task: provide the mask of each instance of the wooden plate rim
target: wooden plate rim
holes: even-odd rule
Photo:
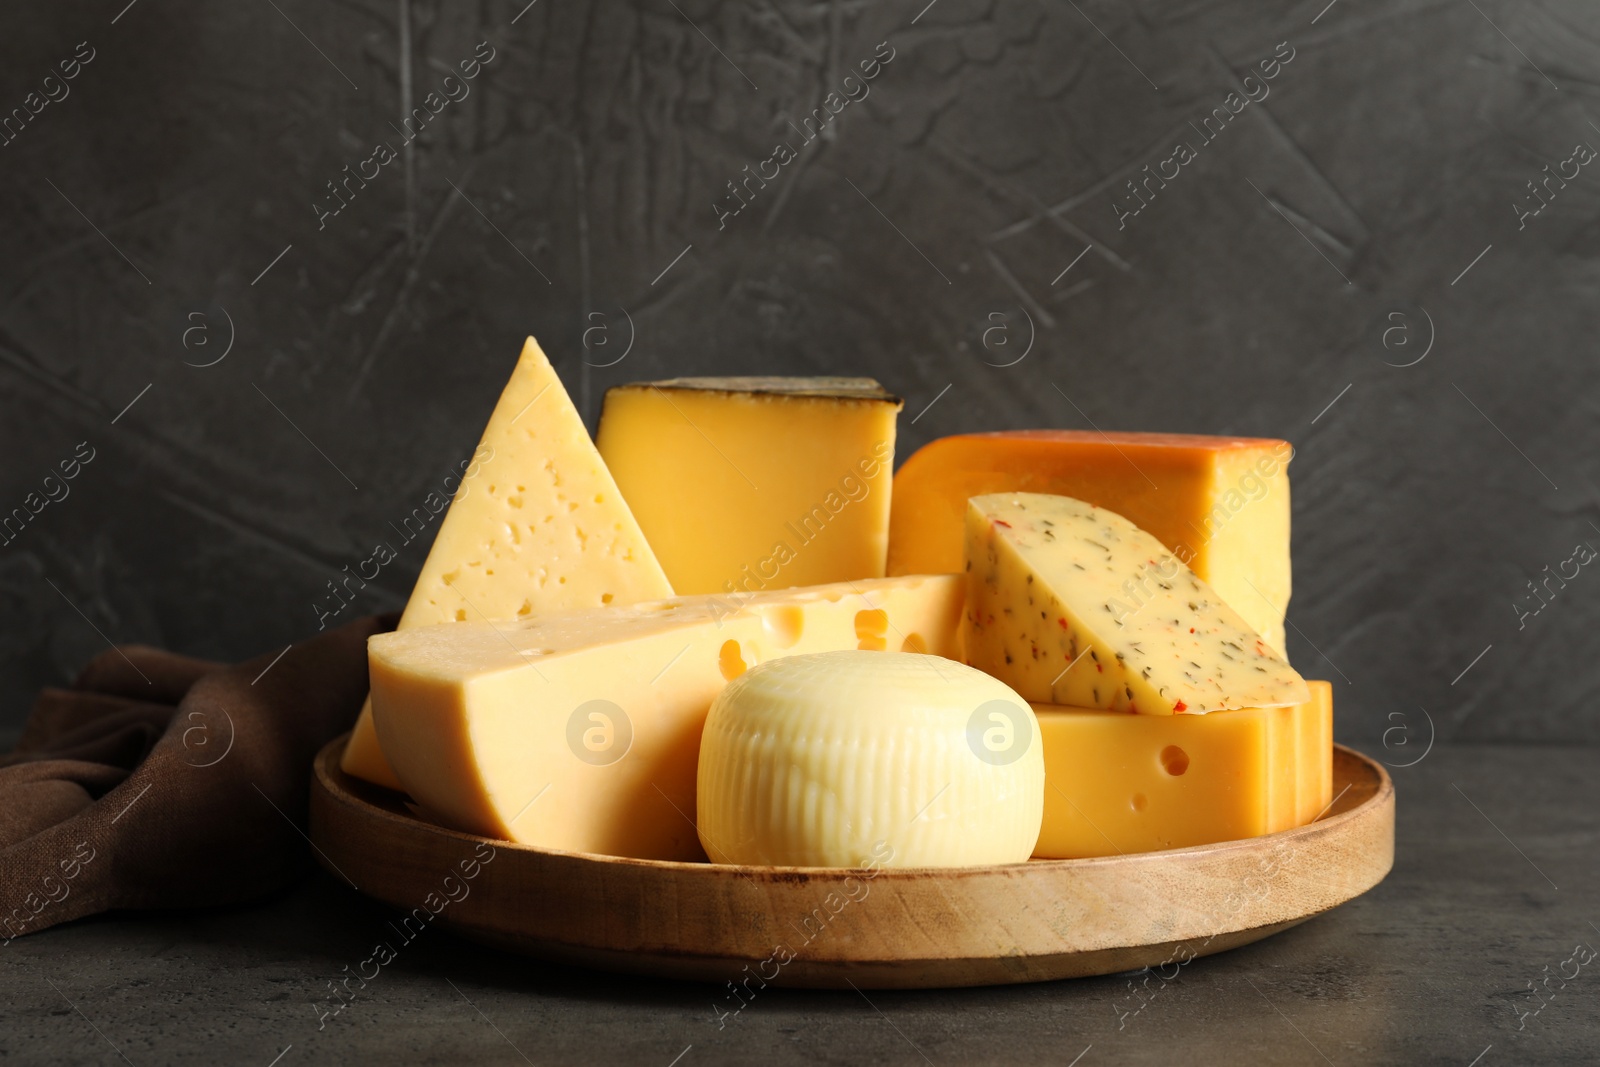
[[[398,827],[537,856],[637,867],[647,870],[719,876],[733,875],[775,881],[814,881],[835,877],[841,879],[859,874],[864,868],[726,864],[646,859],[543,848],[464,832],[385,808],[359,795],[344,783],[353,780],[338,766],[349,732],[332,739],[319,753],[314,764],[314,781],[330,798],[390,821]],[[1357,805],[1299,827],[1269,835],[1173,849],[1084,858],[1031,860],[1014,864],[961,867],[889,867],[876,870],[875,878],[924,880],[929,877],[981,877],[1012,872],[1061,871],[1113,864],[1180,861],[1187,855],[1213,856],[1236,850],[1259,849],[1264,842],[1291,842],[1321,835],[1367,813],[1370,809],[1393,802],[1394,785],[1383,764],[1362,753],[1338,743],[1332,746],[1378,780],[1373,794]],[[384,787],[363,783],[357,788],[380,790]],[[397,798],[404,794],[384,790]],[[1342,792],[1328,807],[1336,806]]]

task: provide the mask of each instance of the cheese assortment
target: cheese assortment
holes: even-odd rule
[[[1029,859],[1039,838],[1046,772],[1037,719],[1015,691],[988,675],[947,659],[918,654],[844,651],[783,658],[753,668],[724,689],[713,703],[705,725],[698,774],[699,837],[708,855],[716,862],[795,866],[861,867],[872,855],[887,855],[884,866],[937,867],[1014,863]]]
[[[474,453],[485,458],[458,487],[399,622],[401,628],[458,621],[511,618],[669,597],[674,592],[603,461],[596,451],[571,400],[541,347],[530,336]],[[363,708],[341,762],[344,772],[392,788],[401,788],[373,732],[369,706]]]
[[[1042,858],[1096,857],[1192,846],[1274,833],[1313,821],[1332,801],[1331,686],[1326,681],[1310,681],[1310,701],[1295,706],[1241,709],[1212,715],[1149,716],[1045,704],[1033,704],[1041,730],[1046,780],[1043,827],[1035,854]]]
[[[883,576],[887,549],[896,416],[903,403],[870,378],[683,378],[615,387],[607,391],[596,444],[679,594],[737,593]]]
[[[1156,540],[1121,516],[1068,497],[1015,493],[973,497],[968,503],[964,645],[968,662],[1008,682],[1030,700],[1162,715],[1296,704],[1309,699],[1304,682],[1236,613]]]
[[[1284,654],[1284,612],[1291,594],[1289,464],[1294,450],[1287,441],[1193,435],[1062,430],[1039,430],[957,435],[936,440],[914,453],[894,476],[888,574],[949,572],[962,567],[966,503],[971,497],[1006,492],[1034,492],[1069,496],[1119,514],[1155,537],[1223,597],[1271,647]]]
[[[956,657],[962,586],[957,575],[875,579],[751,595],[736,604],[715,596],[687,597],[516,621],[456,623],[377,635],[369,643],[372,701],[378,737],[406,790],[418,803],[449,825],[480,834],[548,848],[658,859],[702,859],[695,823],[697,758],[707,710],[721,689],[751,666],[782,656],[880,646],[886,640],[946,657]]]
[[[481,468],[457,493],[397,630],[369,640],[371,700],[345,750],[345,771],[408,793],[417,812],[452,828],[547,849],[649,859],[778,866],[963,867],[1177,848],[1278,832],[1315,820],[1332,801],[1332,688],[1300,678],[1283,656],[1283,612],[1290,592],[1288,444],[1258,439],[1057,431],[965,435],[932,442],[892,475],[897,400],[871,379],[688,378],[611,388],[593,444],[548,361],[531,337],[480,444]]]

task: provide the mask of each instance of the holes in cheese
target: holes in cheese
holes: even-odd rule
[[[368,647],[376,731],[406,792],[443,822],[467,831],[549,848],[646,858],[690,860],[704,857],[695,832],[696,768],[706,710],[728,682],[790,655],[856,648],[858,611],[882,611],[889,634],[921,634],[934,654],[956,656],[962,593],[960,576],[941,575],[861,581],[752,595],[742,601],[706,596],[493,623],[476,621],[402,630],[374,637]]]
[[[1202,716],[1143,716],[1103,710],[1033,704],[1041,732],[1047,784],[1042,827],[1035,855],[1042,858],[1096,857],[1200,845],[1273,833],[1309,823],[1323,813],[1334,798],[1332,782],[1332,697],[1329,682],[1309,681],[1310,701],[1290,707],[1236,709]]]
[[[963,628],[966,661],[1011,685],[1030,700],[1162,715],[1299,704],[1308,699],[1305,681],[1226,604],[1154,538],[1123,517],[1069,497],[1020,493],[974,497],[969,502],[967,528],[967,602]]]
[[[887,617],[882,610],[869,610],[860,611],[856,616],[855,625],[858,650],[883,651],[888,647],[886,637],[888,630]]]
[[[794,605],[766,608],[761,613],[768,634],[780,649],[790,648],[798,642],[803,632],[804,624],[804,612]]]
[[[1037,840],[1044,803],[1044,767],[1036,718],[1013,690],[979,671],[947,659],[924,655],[853,650],[789,657],[755,666],[726,688],[713,704],[705,724],[698,775],[698,818],[701,843],[714,862],[772,865],[860,867],[871,857],[889,854],[888,867],[941,867],[1022,862],[1028,858]]]
[[[1175,777],[1183,775],[1189,768],[1189,758],[1182,748],[1175,745],[1169,745],[1161,750],[1159,758],[1161,765],[1167,774]]]
[[[576,409],[539,344],[530,336],[486,427],[472,462],[463,466],[458,485],[399,622],[400,628],[570,611],[672,596],[673,590],[588,435]],[[373,730],[369,707],[364,707],[340,763],[345,772],[390,788],[401,788]],[[542,525],[525,524],[528,510],[545,515]],[[412,522],[403,519],[409,541]]]
[[[719,668],[724,679],[731,681],[743,674],[747,670],[747,665],[741,655],[742,650],[738,641],[734,640],[728,640],[722,644],[719,655]]]

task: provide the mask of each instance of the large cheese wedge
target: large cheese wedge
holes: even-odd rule
[[[620,608],[499,623],[465,623],[401,630],[370,639],[369,658],[375,724],[379,738],[406,791],[442,822],[471,832],[548,848],[657,859],[701,859],[696,830],[696,764],[705,715],[718,693],[749,666],[782,656],[846,649],[914,649],[955,656],[962,591],[959,576],[945,575],[875,580],[756,594],[733,601],[715,596],[669,599]]]
[[[841,651],[780,659],[752,668],[727,687],[712,705],[703,734],[698,780],[699,837],[713,862],[793,866],[864,867],[876,856],[882,866],[945,867],[1023,862],[1035,848],[1043,809],[1045,770],[1036,717],[1013,690],[988,675],[948,659],[916,654]]]
[[[1332,696],[1329,682],[1309,681],[1311,700],[1296,706],[1232,710],[1203,716],[1147,716],[1034,703],[1041,732],[1046,780],[1043,823],[1034,855],[1043,858],[1097,857],[1193,846],[1275,833],[1314,821],[1332,802]]]
[[[454,621],[518,618],[671,596],[673,590],[550,363],[536,341],[530,336],[483,433],[477,454],[486,457],[457,490],[398,624],[402,629]],[[401,788],[373,732],[370,707],[364,707],[340,763],[346,773],[392,788]]]
[[[884,576],[896,418],[902,402],[868,378],[737,377],[733,378],[683,378],[618,386],[606,391],[597,445],[679,595],[754,591]]]
[[[1008,683],[1029,700],[1162,715],[1299,704],[1309,700],[1304,680],[1229,607],[1158,541],[1121,516],[1070,497],[1013,492],[970,499],[967,526],[967,602],[963,628],[966,661]]]
[[[961,435],[935,440],[909,457],[895,477],[887,574],[940,573],[961,568],[965,506],[969,497],[1002,492],[1035,492],[1070,496],[1118,513],[1157,538],[1206,582],[1279,654],[1285,653],[1284,613],[1291,594],[1289,462],[1294,450],[1288,441],[1172,434],[1048,430]]]

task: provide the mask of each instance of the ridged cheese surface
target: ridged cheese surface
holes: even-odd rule
[[[1311,699],[1304,680],[1208,586],[1152,536],[1121,516],[1067,496],[1015,493],[972,497],[967,508],[967,603],[963,633],[967,662],[1005,681],[1031,701],[1152,714],[1203,713],[1227,709],[1297,705]]]
[[[1029,857],[1039,836],[1044,800],[1044,761],[1037,720],[1013,689],[952,659],[911,653],[844,651],[789,657],[752,668],[728,686],[713,704],[703,733],[698,776],[698,825],[701,842],[713,862],[791,866],[860,867],[879,856],[886,867],[948,867],[1022,862]]]

